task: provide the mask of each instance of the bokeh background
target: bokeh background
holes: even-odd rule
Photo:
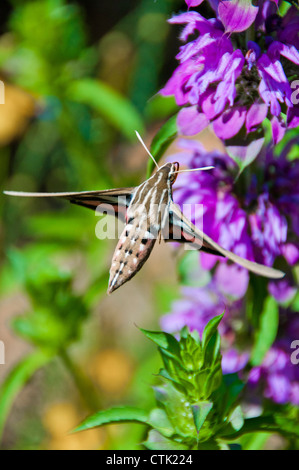
[[[169,246],[157,245],[151,257],[136,278],[109,297],[106,293],[110,263],[116,241],[95,239],[95,227],[98,220],[92,212],[55,200],[10,199],[0,195],[1,222],[0,229],[1,251],[0,270],[0,339],[5,345],[5,365],[0,365],[1,402],[0,417],[1,448],[9,449],[133,449],[142,440],[144,431],[141,426],[111,426],[103,430],[68,436],[67,432],[93,411],[119,403],[149,407],[154,399],[150,387],[160,364],[156,349],[141,334],[137,326],[152,329],[159,328],[159,316],[168,311],[170,304],[178,295],[178,282],[175,268],[176,258]],[[175,67],[175,55],[178,47],[177,30],[168,26],[166,19],[173,13],[185,8],[184,0],[117,0],[68,1],[63,0],[7,1],[1,1],[0,37],[0,78],[5,84],[5,104],[0,105],[0,189],[34,191],[78,191],[137,185],[145,178],[148,158],[135,136],[135,128],[141,133],[148,145],[159,128],[177,110],[173,99],[162,99],[157,93],[167,80]]]

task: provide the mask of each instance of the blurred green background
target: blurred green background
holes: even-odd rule
[[[5,365],[0,365],[0,427],[2,449],[132,449],[142,440],[144,430],[139,426],[111,426],[106,429],[71,436],[66,433],[90,412],[121,402],[149,408],[154,398],[150,391],[152,373],[158,370],[159,360],[154,346],[148,343],[136,326],[153,329],[158,327],[160,315],[166,312],[178,291],[174,259],[168,247],[157,246],[146,265],[136,278],[109,297],[106,293],[110,263],[116,240],[98,241],[95,236],[96,217],[91,211],[54,200],[11,199],[0,195],[1,226],[0,340],[5,344]],[[0,105],[0,189],[49,192],[91,190],[136,185],[145,179],[148,158],[135,136],[135,128],[141,133],[148,145],[159,128],[176,110],[173,99],[162,99],[156,94],[173,72],[178,47],[177,30],[169,27],[166,21],[173,13],[185,8],[184,0],[119,0],[115,2],[100,0],[69,2],[62,0],[20,1],[1,1],[0,48],[0,78],[5,84],[5,104]]]

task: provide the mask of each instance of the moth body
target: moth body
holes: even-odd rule
[[[122,233],[114,253],[110,270],[110,275],[108,293],[111,293],[134,276],[142,267],[148,258],[161,231],[167,210],[172,200],[172,175],[178,167],[177,164],[168,163],[162,167],[150,178],[137,187],[127,210],[126,225]]]

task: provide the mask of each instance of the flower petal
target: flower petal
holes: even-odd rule
[[[185,86],[186,81],[194,74],[195,70],[193,61],[187,61],[182,64],[178,66],[178,67],[173,74],[164,87],[160,90],[160,94],[163,96],[175,95],[176,103],[180,106],[184,105],[188,103],[188,91],[186,91]]]
[[[188,8],[195,7],[199,5],[204,1],[202,0],[185,0],[188,7]]]
[[[215,94],[215,90],[211,89],[209,89],[202,95],[201,102],[201,106],[204,113],[208,119],[212,119],[216,117],[219,113],[223,111],[224,108],[226,103],[226,99],[223,99],[221,104],[219,99],[216,103],[214,98]]]
[[[246,128],[248,132],[250,132],[255,131],[264,120],[266,118],[268,110],[268,106],[264,103],[254,103],[250,108],[247,113],[246,118]]]
[[[294,103],[293,107],[289,107],[287,113],[287,124],[288,128],[295,128],[299,126],[299,88],[292,93],[292,98],[291,98]],[[297,105],[296,103],[297,100]]]
[[[290,285],[288,281],[287,280],[284,280],[280,281],[273,281],[269,282],[268,287],[269,293],[276,299],[278,303],[282,303],[283,304],[292,300],[294,297],[297,291],[296,287]]]
[[[265,397],[270,398],[276,402],[282,404],[288,402],[290,397],[290,380],[281,373],[276,373],[268,376],[267,384],[267,388],[265,392]]]
[[[282,248],[282,253],[285,258],[290,265],[292,266],[296,264],[299,260],[299,247],[292,243],[286,243]]]
[[[279,116],[279,117],[274,116],[271,121],[272,135],[274,144],[276,144],[281,141],[282,137],[283,138],[286,131],[286,125],[282,117]]]
[[[223,114],[213,121],[213,128],[216,135],[221,139],[229,139],[236,135],[240,130],[245,122],[246,114],[246,107],[238,107],[227,110]]]
[[[216,270],[215,279],[220,290],[224,295],[231,297],[234,299],[238,299],[242,298],[245,294],[247,290],[249,279],[249,275],[248,271],[235,265],[228,265],[225,263],[220,263]]]
[[[230,349],[230,350],[223,353],[222,358],[222,368],[223,374],[229,374],[238,372],[244,368],[248,362],[249,358],[249,354],[245,353],[240,354],[239,352],[234,349]]]
[[[240,32],[244,31],[249,28],[254,21],[256,17],[258,12],[258,8],[252,5],[250,0],[233,0],[227,1],[228,0],[220,2],[218,9],[219,16],[222,22],[225,27],[225,32]]]
[[[197,134],[198,133],[208,126],[209,122],[204,114],[198,112],[197,106],[194,106],[181,109],[178,115],[177,122],[178,127],[180,134],[188,136]]]
[[[269,47],[267,53],[271,59],[275,59],[275,60],[279,59],[280,55],[282,55],[286,58],[298,65],[299,65],[299,53],[295,47],[284,44],[278,41],[274,41]]]
[[[270,107],[272,115],[277,116],[281,113],[281,109],[279,102],[285,102],[287,106],[292,106],[291,99],[291,87],[286,76],[282,65],[279,60],[270,59],[267,54],[262,54],[262,55],[257,62],[258,71],[261,78],[261,81],[259,85],[259,92],[261,97],[266,104],[271,106]]]

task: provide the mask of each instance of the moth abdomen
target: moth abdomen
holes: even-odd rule
[[[141,268],[150,255],[156,240],[156,237],[148,230],[141,226],[137,227],[130,227],[126,226],[121,236],[113,256],[110,272],[110,278],[109,282],[108,293],[111,293],[134,276]]]

